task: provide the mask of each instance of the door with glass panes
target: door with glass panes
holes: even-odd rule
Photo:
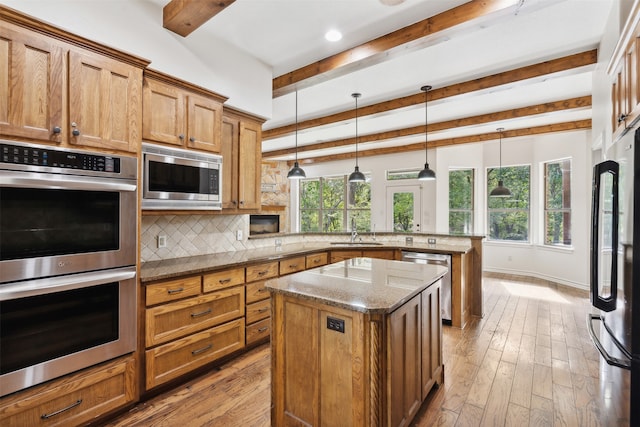
[[[421,187],[418,185],[409,185],[405,186],[399,186],[387,187],[387,193],[386,197],[387,203],[387,228],[394,232],[401,232],[411,233],[420,231],[421,217]]]

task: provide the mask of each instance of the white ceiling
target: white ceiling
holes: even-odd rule
[[[392,55],[386,60],[298,90],[298,122],[354,109],[352,92],[361,92],[359,107],[420,93],[420,87],[427,84],[435,89],[596,48],[601,38],[614,0],[502,0],[513,7],[504,12],[464,24],[464,31],[457,29],[430,38],[424,47]],[[222,39],[271,66],[276,77],[463,4],[465,0],[406,0],[397,6],[385,6],[378,0],[237,0],[197,30]],[[593,66],[570,75],[552,76],[434,101],[428,104],[428,123],[434,123],[567,99],[591,94]],[[441,139],[495,132],[496,128],[516,129],[591,118],[591,108],[539,115],[429,133],[429,142]],[[358,118],[358,135],[425,125],[424,104]],[[298,132],[298,147],[313,143],[353,137],[356,133],[353,119]],[[273,116],[262,128],[268,130],[295,123],[295,92],[273,98]],[[358,145],[360,150],[424,142],[424,134]],[[295,135],[287,135],[263,141],[263,152],[295,147]],[[322,155],[354,152],[353,145],[299,153],[301,159]],[[343,39],[333,44],[324,40],[324,33],[334,27],[343,33]],[[275,158],[291,160],[294,154],[285,154]],[[168,0],[151,0],[163,6]]]

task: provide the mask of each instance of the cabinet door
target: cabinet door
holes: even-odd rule
[[[238,189],[239,209],[260,209],[261,203],[261,125],[249,122],[241,121],[239,127],[239,164]]]
[[[63,115],[64,53],[64,49],[53,40],[4,23],[0,28],[0,134],[5,135],[43,141],[62,142],[66,136],[66,127],[63,121]]]
[[[222,206],[223,209],[236,209],[238,206],[238,169],[239,165],[238,160],[239,136],[239,121],[235,119],[224,117],[222,123],[221,153],[223,158]]]
[[[435,383],[440,383],[442,379],[442,329],[441,306],[441,279],[422,292],[421,310],[422,336],[422,399],[425,399],[427,395]]]
[[[138,152],[141,135],[142,105],[141,93],[142,89],[142,70],[135,67],[112,59],[88,52],[72,50],[69,53],[69,118],[71,129],[70,144],[133,152]]]
[[[193,94],[189,94],[188,99],[187,130],[188,136],[187,147],[196,149],[219,153],[221,148],[222,105],[220,102],[201,96]]]
[[[390,392],[388,403],[389,425],[394,426],[407,425],[417,412],[420,407],[422,400],[421,367],[421,296],[419,294],[391,314],[389,318],[390,324],[389,352],[390,356],[389,370]]]
[[[143,126],[142,134],[144,140],[153,141],[180,146],[184,146],[186,117],[185,114],[185,97],[183,92],[176,87],[164,84],[151,79],[145,79],[143,90]]]

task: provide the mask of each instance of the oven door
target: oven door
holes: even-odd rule
[[[126,267],[116,269],[0,285],[0,340],[2,347],[0,354],[0,397],[134,351],[136,343],[136,267]]]
[[[0,239],[2,246],[0,253],[0,283],[38,278],[132,265],[136,265],[137,207],[137,189],[136,180],[111,179],[106,177],[98,177],[15,171],[3,171],[0,175]]]

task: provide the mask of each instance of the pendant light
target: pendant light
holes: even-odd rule
[[[294,165],[288,173],[287,178],[290,179],[301,179],[307,177],[303,169],[299,167],[297,157],[298,135],[298,93],[296,89],[295,96],[295,121],[296,125],[295,130],[295,160]]]
[[[358,160],[358,99],[362,95],[359,93],[354,93],[351,95],[355,100],[355,123],[356,127],[355,138],[355,153],[356,163],[354,171],[349,175],[348,182],[363,182],[366,180],[364,174],[359,171]]]
[[[421,90],[425,92],[425,162],[424,169],[419,172],[418,176],[418,180],[435,180],[436,176],[434,171],[429,168],[428,159],[427,148],[427,125],[428,119],[427,107],[428,91],[432,89],[432,86],[429,85],[421,86]]]
[[[509,189],[503,185],[503,181],[501,161],[501,154],[502,150],[501,145],[502,137],[502,133],[504,130],[504,128],[497,128],[497,130],[500,134],[499,150],[500,154],[499,153],[500,158],[499,163],[500,168],[499,171],[499,175],[498,186],[493,189],[490,193],[490,197],[509,197],[512,195]]]

